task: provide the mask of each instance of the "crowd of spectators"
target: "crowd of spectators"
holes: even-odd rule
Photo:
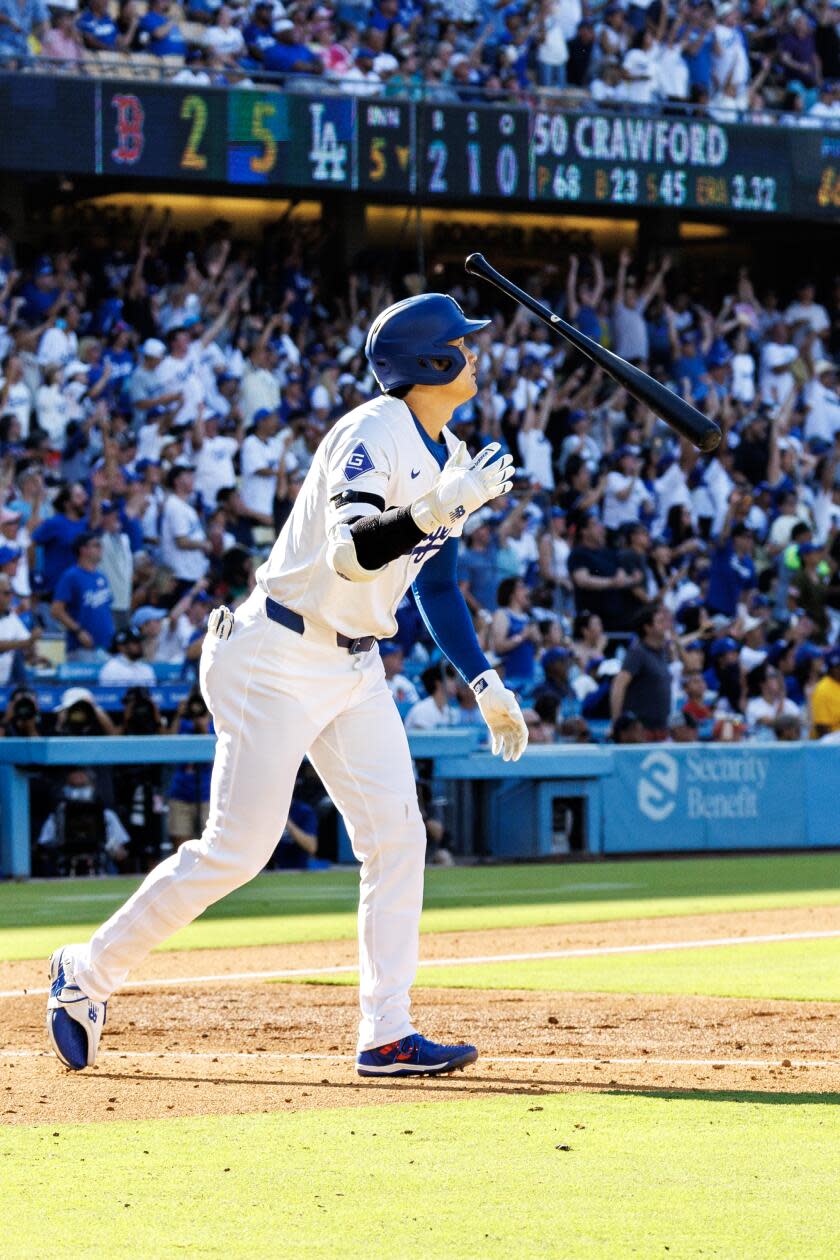
[[[279,0],[185,0],[182,7],[165,0],[15,0],[0,0],[0,63],[30,68],[43,61],[93,73],[102,65],[148,74],[156,64],[181,83],[249,87],[277,76],[288,87],[340,90],[357,96],[385,95],[454,103],[487,99],[516,104],[544,90],[610,107],[694,108],[722,118],[745,111],[754,121],[768,121],[767,108],[783,109],[791,122],[840,126],[840,6],[836,0],[808,0],[800,5],[770,0],[610,0],[607,4],[578,0],[543,0],[529,5],[519,0]]]
[[[522,699],[533,742],[830,738],[840,729],[840,428],[840,277],[803,280],[791,294],[764,288],[742,267],[722,294],[690,285],[668,255],[645,264],[625,250],[612,260],[591,252],[533,270],[523,281],[579,327],[681,393],[720,424],[725,438],[716,453],[703,457],[527,315],[498,310],[476,341],[479,390],[452,423],[473,451],[493,440],[512,452],[518,469],[511,494],[469,518],[461,547],[459,580],[485,652]],[[130,232],[101,230],[77,248],[30,254],[0,233],[0,671],[5,735],[199,732],[213,729],[194,681],[208,612],[217,601],[235,608],[253,587],[256,569],[288,516],[318,444],[338,417],[378,392],[362,349],[374,313],[422,284],[417,275],[389,279],[361,264],[329,284],[303,234],[286,226],[263,253],[233,241],[224,222],[186,238],[148,215]],[[481,723],[472,693],[436,653],[409,592],[398,613],[399,634],[380,648],[389,684],[409,731]],[[185,768],[169,807],[169,831],[179,837],[200,827],[208,786],[195,767]],[[128,781],[128,809],[147,822],[156,810],[153,786]],[[468,311],[483,312],[488,302],[460,274],[448,288]],[[46,706],[44,686],[65,688]]]

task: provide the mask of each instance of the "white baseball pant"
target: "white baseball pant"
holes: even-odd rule
[[[92,1000],[106,1001],[154,947],[200,915],[206,907],[259,874],[283,832],[298,767],[306,752],[345,820],[355,855],[361,863],[359,930],[361,1017],[357,1049],[371,1049],[412,1033],[409,991],[416,971],[426,843],[406,734],[387,687],[378,650],[354,655],[338,647],[326,632],[315,642],[266,618],[264,594],[258,588],[237,612],[231,638],[205,637],[200,664],[200,684],[218,735],[208,820],[201,839],[186,843],[150,873],[135,894],[74,955],[79,986]]]

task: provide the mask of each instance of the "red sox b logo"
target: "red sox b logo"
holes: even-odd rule
[[[123,165],[133,165],[140,159],[144,146],[144,135],[143,131],[145,118],[143,107],[138,97],[132,94],[117,94],[112,99],[111,103],[117,114],[115,125],[118,143],[116,148],[112,150],[111,156],[114,161]]]

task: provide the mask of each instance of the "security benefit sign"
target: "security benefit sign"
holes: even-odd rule
[[[804,802],[805,781],[804,758],[801,748],[771,749],[759,747],[712,746],[620,748],[614,749],[614,775],[604,781],[604,852],[672,851],[717,848],[785,847],[803,843],[806,829]]]

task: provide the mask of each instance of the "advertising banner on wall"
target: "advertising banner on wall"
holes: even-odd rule
[[[763,848],[800,846],[807,841],[805,758],[810,749],[798,745],[785,750],[777,746],[756,744],[743,746],[653,746],[616,750],[613,775],[603,781],[603,818],[604,852],[699,850],[721,848]]]

